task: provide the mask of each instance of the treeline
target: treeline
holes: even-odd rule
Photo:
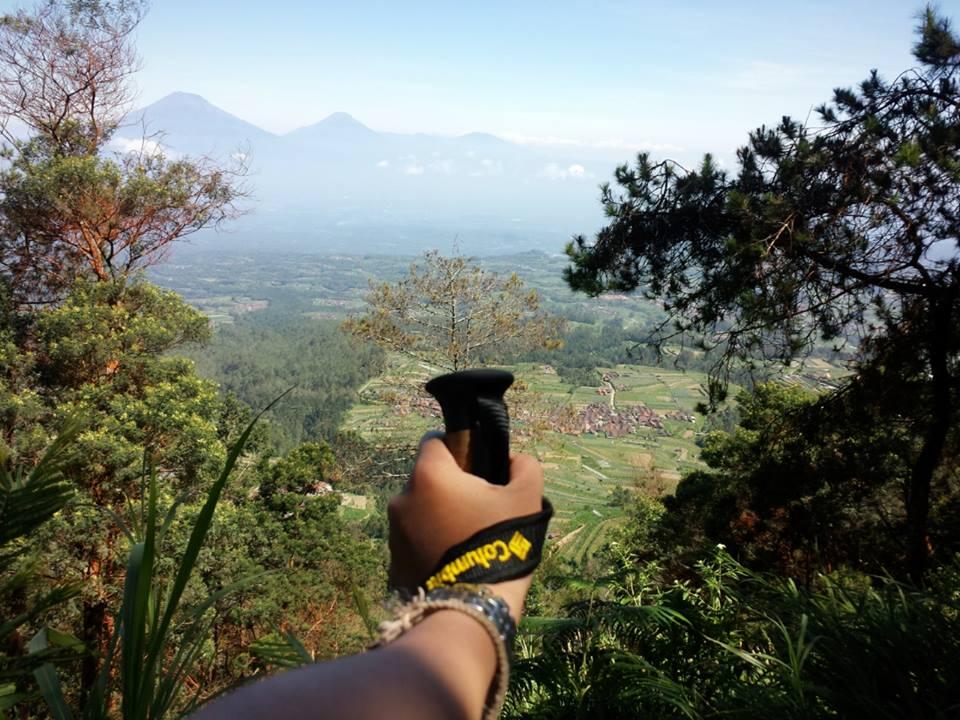
[[[242,316],[235,323],[218,327],[206,344],[188,349],[188,355],[194,359],[199,373],[217,381],[223,391],[233,395],[245,405],[255,408],[263,408],[286,391],[284,400],[273,408],[266,419],[265,428],[271,447],[285,451],[302,442],[332,439],[340,426],[344,415],[355,401],[358,387],[384,370],[385,354],[375,346],[351,340],[339,330],[336,321],[315,320],[290,312],[286,308],[274,306],[267,310]]]
[[[565,383],[580,386],[597,386],[600,382],[600,374],[597,368],[606,368],[621,364],[630,364],[695,371],[707,374],[715,373],[724,360],[724,345],[717,345],[707,350],[697,347],[697,343],[687,338],[688,345],[684,346],[671,342],[660,344],[654,342],[657,336],[657,324],[639,327],[629,325],[619,318],[602,321],[580,312],[580,321],[571,323],[563,337],[562,347],[548,351],[541,350],[524,353],[517,358],[522,361],[548,363],[553,365]],[[775,378],[782,373],[782,367],[761,363],[743,364],[723,368],[726,381],[746,387]],[[821,345],[813,355],[835,361],[843,360],[845,356]]]

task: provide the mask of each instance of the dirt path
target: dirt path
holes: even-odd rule
[[[603,384],[607,386],[610,390],[609,397],[609,402],[611,410],[616,410],[615,403],[616,389],[614,385],[611,381],[604,380]]]
[[[559,549],[565,545],[584,529],[585,525],[581,525],[552,544],[554,547]]]
[[[594,469],[584,463],[580,466],[584,469],[595,474],[599,477],[604,480],[609,480],[609,477],[599,471]]]

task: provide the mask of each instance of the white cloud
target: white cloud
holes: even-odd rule
[[[415,155],[411,154],[398,158],[397,162],[403,165],[403,174],[411,176],[419,176],[424,174],[425,169],[422,163],[420,163]]]
[[[566,176],[564,172],[557,163],[549,163],[540,171],[539,175],[551,179],[562,179]]]
[[[539,176],[552,180],[565,180],[569,178],[575,178],[577,179],[594,177],[593,173],[588,172],[584,166],[576,163],[564,168],[557,163],[551,161],[539,172]]]
[[[449,159],[444,159],[434,162],[429,165],[429,170],[446,175],[450,175],[454,174],[454,170],[455,168],[453,160]]]
[[[571,139],[553,136],[534,136],[517,133],[508,132],[504,133],[500,133],[500,137],[517,144],[538,146],[561,145],[580,145],[582,142]]]
[[[498,160],[494,160],[490,158],[484,158],[480,160],[480,167],[470,172],[470,176],[474,177],[489,176],[494,176],[502,174],[503,170],[502,162]]]
[[[384,159],[376,163],[376,167],[381,168],[385,168],[389,166],[389,160]]]
[[[146,138],[138,139],[114,136],[108,144],[108,148],[113,151],[123,154],[135,154],[142,153],[149,156],[160,154],[173,158],[179,156],[175,152],[163,146],[158,142],[154,140]]]
[[[515,133],[502,133],[500,136],[516,144],[543,147],[557,146],[601,149],[624,150],[632,151],[647,150],[654,152],[683,152],[685,147],[669,143],[659,143],[648,140],[632,141],[617,138],[589,141],[553,136],[534,136]]]

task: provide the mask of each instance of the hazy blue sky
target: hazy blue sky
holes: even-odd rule
[[[872,66],[889,75],[911,66],[912,25],[921,4],[902,0],[807,0],[792,3],[718,0],[598,1],[483,0],[435,1],[156,0],[137,35],[145,70],[137,78],[143,105],[177,89],[200,94],[218,106],[276,133],[313,123],[333,111],[345,110],[377,130],[454,134],[480,130],[533,142],[551,138],[586,143],[728,151],[743,139],[746,130],[786,114],[804,116],[837,85],[858,82]],[[943,12],[960,19],[960,0],[938,3]]]

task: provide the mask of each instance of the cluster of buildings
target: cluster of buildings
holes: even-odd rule
[[[622,406],[616,409],[605,403],[593,403],[581,409],[576,418],[576,431],[569,434],[604,434],[608,437],[616,438],[635,433],[640,427],[646,427],[663,430],[663,422],[661,417],[647,406],[640,404]]]
[[[641,428],[651,428],[664,431],[664,418],[684,422],[694,422],[694,415],[677,409],[661,415],[645,405],[639,403],[612,407],[610,403],[597,402],[581,407],[567,405],[547,406],[522,404],[511,409],[513,423],[518,435],[549,431],[570,435],[601,434],[614,439],[635,433]],[[426,418],[438,418],[442,416],[439,405],[434,398],[427,396],[398,394],[390,399],[394,414],[404,416],[414,413]]]

